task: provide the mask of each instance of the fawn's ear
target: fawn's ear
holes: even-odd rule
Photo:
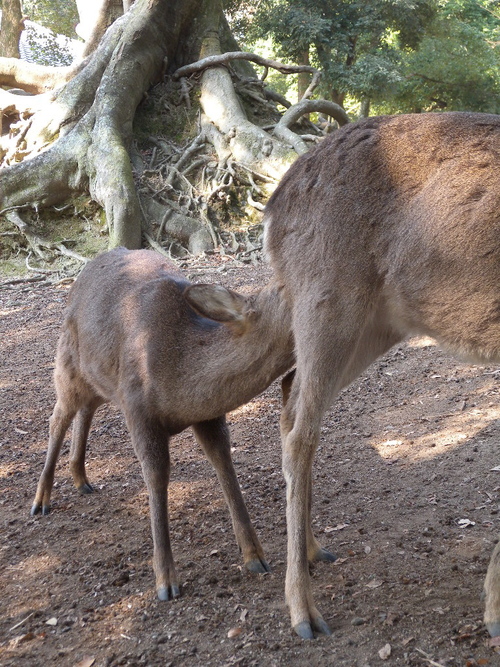
[[[186,288],[183,294],[190,306],[199,314],[205,317],[227,325],[234,329],[238,333],[243,333],[247,319],[245,312],[246,301],[245,297],[220,285],[206,284],[194,284]]]

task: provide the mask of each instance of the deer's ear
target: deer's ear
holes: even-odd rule
[[[195,284],[186,288],[184,292],[184,297],[193,309],[198,313],[203,316],[216,321],[227,324],[238,324],[243,325],[245,321],[244,308],[247,300],[241,295],[225,288],[219,285],[205,284]]]

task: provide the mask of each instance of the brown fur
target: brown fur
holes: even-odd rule
[[[169,437],[192,425],[197,439],[216,471],[232,517],[235,534],[248,569],[262,572],[268,569],[262,548],[250,520],[231,461],[229,432],[225,420],[225,413],[243,404],[262,391],[294,363],[293,347],[286,307],[276,284],[272,283],[263,290],[249,297],[244,297],[218,286],[190,284],[172,265],[155,252],[118,249],[100,256],[88,264],[72,288],[56,356],[55,379],[57,402],[50,420],[50,435],[46,461],[38,486],[32,512],[48,513],[56,463],[66,431],[74,417],[70,464],[75,485],[84,492],[93,491],[85,473],[85,451],[87,438],[94,412],[103,402],[114,402],[123,412],[149,493],[154,549],[154,565],[158,594],[163,599],[179,596],[179,587],[170,545],[167,502],[169,471]]]
[[[336,395],[375,359],[411,333],[434,336],[442,346],[464,358],[482,362],[500,361],[500,117],[480,114],[448,113],[372,118],[341,129],[292,165],[266,207],[266,249],[292,312],[292,326],[296,345],[297,369],[282,416],[283,464],[287,484],[288,560],[286,595],[294,627],[302,637],[312,637],[314,631],[329,632],[312,599],[307,562],[309,553],[317,548],[310,526],[311,466],[318,441],[321,417]],[[500,634],[499,565],[491,565],[486,585],[486,619],[491,633]]]

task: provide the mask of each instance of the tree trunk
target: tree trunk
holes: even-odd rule
[[[35,115],[23,139],[27,150],[41,151],[53,138],[60,137],[53,145],[34,157],[2,171],[0,178],[0,208],[7,208],[32,202],[38,205],[49,205],[65,200],[71,193],[89,190],[92,197],[103,206],[110,232],[110,244],[136,248],[141,247],[141,231],[142,213],[134,183],[128,150],[132,136],[132,122],[137,105],[151,85],[158,80],[163,70],[165,57],[175,58],[176,47],[186,23],[191,23],[194,13],[200,6],[200,0],[137,0],[128,13],[116,21],[107,32],[99,47],[88,60],[85,67],[58,93],[49,107]],[[179,18],[177,22],[168,21],[173,10]],[[54,103],[60,111],[54,116]]]
[[[304,95],[308,88],[311,80],[311,76],[308,72],[304,72],[298,74],[298,97],[297,101],[299,102],[303,99]],[[310,65],[309,54],[309,49],[305,49],[302,53],[299,58],[299,64],[304,65]]]
[[[22,18],[22,12],[20,0],[3,0],[2,5],[2,13],[0,39],[0,57],[15,58],[19,58],[19,41],[21,33],[23,29]]]
[[[361,118],[365,118],[369,116],[370,114],[370,110],[371,102],[370,98],[366,97],[363,97],[361,101],[360,110],[360,116]]]
[[[123,4],[122,0],[76,0],[77,7],[80,21],[76,29],[77,34],[85,41],[85,46],[82,53],[83,58],[95,51],[108,27],[122,14],[128,10],[129,6]]]

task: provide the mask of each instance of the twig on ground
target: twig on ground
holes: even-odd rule
[[[33,612],[28,615],[28,616],[12,627],[10,629],[11,632],[16,629],[22,625],[34,615],[34,612]]]
[[[171,260],[175,261],[170,252],[165,250],[149,233],[142,231],[145,238],[154,250],[167,257]]]
[[[4,287],[4,286],[21,284],[26,283],[32,283],[42,281],[46,279],[42,276],[31,276],[33,277],[28,277],[15,279],[4,281],[0,283],[0,287]]]
[[[30,258],[32,254],[31,250],[26,258],[25,263],[27,269],[36,273],[38,273],[46,275],[52,274],[59,273],[59,269],[49,269],[34,267],[30,266],[29,261]]]
[[[424,656],[424,660],[434,667],[443,667],[445,666],[431,659],[429,655],[423,651],[417,648],[416,651]]]
[[[17,212],[17,210],[10,210],[5,213],[6,218],[17,227],[27,240],[32,252],[45,262],[49,259],[42,249],[45,249],[53,252],[56,251],[60,254],[77,260],[85,264],[89,261],[87,258],[67,248],[63,243],[53,242],[38,235],[29,224],[24,221]]]

